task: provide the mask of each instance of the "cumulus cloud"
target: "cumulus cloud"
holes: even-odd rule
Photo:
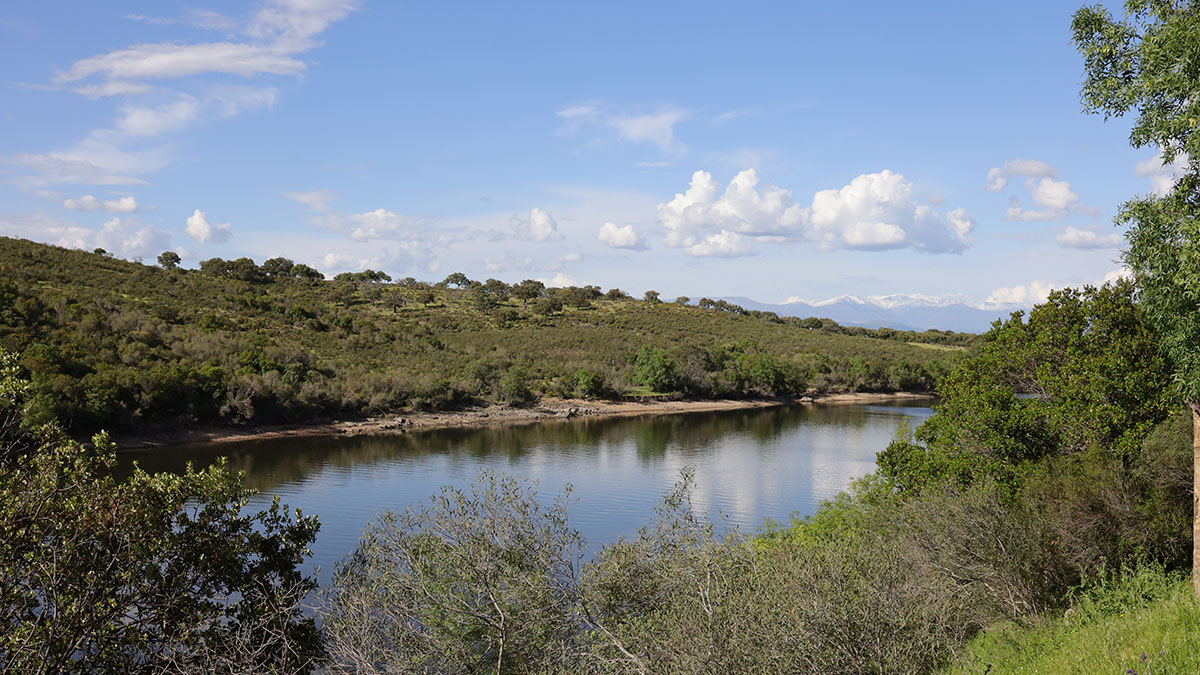
[[[748,251],[748,247],[740,236],[729,235],[752,234],[768,235],[797,232],[804,217],[803,210],[793,202],[790,191],[770,186],[758,190],[758,176],[755,170],[748,169],[736,174],[722,194],[720,186],[709,172],[695,171],[686,192],[676,194],[672,200],[658,205],[657,216],[666,231],[665,243],[669,246],[682,248],[694,255],[703,255],[705,251]],[[707,246],[693,248],[702,242],[707,242]]]
[[[388,240],[416,241],[424,238],[425,219],[399,214],[390,210],[381,208],[361,213],[348,213],[336,211],[330,207],[330,202],[337,200],[338,196],[332,190],[321,189],[310,191],[284,191],[282,195],[317,213],[307,221],[310,225],[341,234],[355,241]]]
[[[1031,195],[1035,208],[1027,210],[1017,196],[1010,197],[1006,218],[1013,221],[1059,220],[1075,211],[1094,215],[1099,210],[1080,204],[1080,197],[1073,191],[1069,182],[1061,179],[1058,170],[1047,163],[1036,160],[1015,159],[1007,161],[1001,166],[990,169],[987,175],[987,189],[998,192],[1008,187],[1011,177],[1025,176],[1024,187]]]
[[[611,222],[605,222],[601,227],[598,233],[597,239],[608,246],[614,248],[641,250],[646,248],[645,241],[636,231],[632,223],[620,227]]]
[[[198,209],[186,221],[185,233],[190,237],[203,244],[216,243],[224,243],[231,238],[230,223],[210,224],[205,213]]]
[[[1125,279],[1132,279],[1133,275],[1132,270],[1126,266],[1122,266],[1119,268],[1108,272],[1103,279],[1102,283],[1105,284]]]
[[[1056,285],[1039,281],[1034,281],[1029,284],[997,288],[990,294],[985,303],[993,305],[997,304],[1004,305],[1010,304],[1025,305],[1030,305],[1042,303],[1046,301],[1050,292],[1054,290]]]
[[[1077,286],[1081,284],[1071,284],[1052,282],[1035,281],[1028,284],[996,288],[981,306],[986,309],[995,309],[1001,306],[1008,307],[1014,305],[1027,307],[1046,302],[1049,294],[1055,290],[1069,286]],[[1132,272],[1126,265],[1105,274],[1103,278],[1092,283],[1097,286],[1125,279],[1132,278]]]
[[[903,175],[886,170],[878,173],[860,175],[839,190],[825,190],[817,193],[807,214],[809,235],[827,249],[840,247],[873,250],[906,247],[933,253],[959,252],[968,246],[967,237],[974,228],[974,221],[963,208],[954,209],[945,218],[931,206],[918,203],[913,196],[913,186]]]
[[[1123,237],[1117,233],[1104,234],[1093,228],[1084,229],[1068,226],[1062,233],[1057,236],[1057,241],[1066,248],[1085,249],[1097,249],[1118,247],[1123,241]]]
[[[527,216],[520,214],[514,214],[510,221],[510,227],[514,234],[520,239],[529,241],[542,242],[562,239],[563,235],[557,230],[557,223],[550,212],[536,208],[532,208]]]
[[[1026,187],[1032,195],[1034,204],[1043,208],[1039,210],[1025,210],[1016,196],[1010,197],[1010,204],[1006,214],[1007,219],[1016,221],[1055,220],[1065,216],[1079,203],[1079,196],[1072,191],[1070,184],[1066,181],[1046,177],[1038,180],[1031,178],[1026,179]]]
[[[1173,189],[1176,182],[1186,173],[1189,163],[1189,157],[1184,153],[1178,154],[1172,162],[1165,163],[1161,149],[1154,157],[1138,162],[1135,169],[1136,176],[1150,179],[1152,195],[1165,196]]]
[[[537,280],[542,282],[546,286],[550,288],[563,288],[580,285],[574,279],[565,273],[560,272],[548,278],[538,278]]]
[[[843,248],[874,250],[907,247],[930,252],[956,252],[964,249],[975,222],[963,208],[953,210],[945,217],[931,207],[917,202],[912,195],[912,184],[901,175],[890,171],[860,175],[841,188],[817,191],[809,208],[795,203],[790,190],[771,186],[760,188],[757,172],[749,168],[737,174],[723,192],[709,172],[694,172],[689,190],[658,206],[658,219],[666,230],[665,243],[694,255],[745,255],[753,250],[746,238],[766,241],[808,240],[818,242],[824,249]]]
[[[60,246],[90,251],[99,247],[122,258],[149,258],[171,248],[171,233],[141,222],[135,217],[124,218],[117,216],[106,221],[98,228],[81,226],[55,220],[51,217],[40,214],[16,220],[0,220],[0,233],[49,242]]]
[[[386,209],[379,208],[373,211],[357,214],[349,214],[344,217],[355,226],[349,233],[349,237],[354,240],[393,239],[403,236],[412,236],[422,223],[421,219],[401,215]]]
[[[390,242],[386,245],[373,247],[368,254],[344,252],[329,252],[322,258],[324,268],[335,272],[348,271],[359,271],[370,269],[392,272],[422,268],[429,271],[435,270],[437,265],[427,244],[419,241],[408,241],[404,242]]]
[[[1018,158],[1004,162],[1001,166],[992,168],[987,172],[987,189],[991,191],[1002,191],[1008,184],[1010,178],[1018,175],[1033,178],[1059,178],[1059,172],[1052,166],[1047,163],[1036,160],[1026,160]]]

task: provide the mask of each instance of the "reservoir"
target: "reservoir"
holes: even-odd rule
[[[536,482],[540,500],[549,504],[567,484],[573,485],[570,524],[582,534],[593,551],[650,523],[655,508],[686,466],[696,467],[692,507],[707,512],[711,519],[752,535],[768,519],[786,522],[792,514],[805,515],[875,467],[875,454],[884,449],[903,423],[914,427],[931,414],[930,401],[905,401],[888,404],[795,406],[655,416],[558,420],[515,426],[431,430],[392,435],[291,438],[177,446],[121,455],[123,466],[136,459],[146,471],[182,471],[188,461],[198,468],[227,456],[229,469],[245,472],[247,485],[259,491],[249,506],[255,510],[267,507],[275,494],[287,505],[318,516],[321,524],[310,565],[320,566],[320,580],[328,582],[334,563],[352,551],[366,522],[382,509],[402,510],[408,505],[426,501],[444,485],[466,486],[484,468]]]

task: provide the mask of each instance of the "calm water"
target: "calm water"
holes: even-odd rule
[[[875,454],[885,447],[903,420],[914,426],[931,413],[926,402],[899,405],[811,406],[635,418],[583,419],[481,429],[447,429],[399,435],[286,439],[180,446],[123,456],[126,463],[135,459],[149,471],[181,471],[187,461],[202,467],[225,455],[231,469],[246,471],[248,485],[261,491],[252,506],[265,507],[276,494],[291,506],[319,516],[322,531],[313,547],[313,563],[320,566],[326,581],[335,563],[354,548],[363,525],[382,508],[398,509],[427,499],[444,484],[465,485],[484,467],[537,481],[540,495],[548,502],[568,483],[574,486],[571,522],[595,549],[648,523],[661,496],[679,479],[681,469],[689,464],[697,468],[693,506],[752,533],[768,518],[785,521],[792,513],[810,514],[821,501],[834,496],[854,479],[874,470]]]

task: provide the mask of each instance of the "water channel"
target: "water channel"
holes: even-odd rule
[[[872,405],[800,406],[631,418],[575,419],[515,426],[436,430],[381,436],[292,438],[178,446],[122,456],[125,463],[135,459],[148,471],[182,471],[187,461],[200,468],[225,455],[231,469],[245,471],[248,485],[260,491],[250,506],[262,508],[277,494],[284,503],[320,517],[321,527],[310,564],[320,566],[322,581],[327,581],[335,563],[354,549],[365,522],[382,509],[401,510],[436,493],[442,485],[466,486],[483,468],[537,481],[540,497],[549,503],[568,482],[573,488],[570,520],[595,550],[621,536],[633,535],[653,518],[654,508],[688,465],[695,467],[694,507],[751,534],[768,518],[785,522],[793,512],[804,516],[875,467],[875,454],[884,448],[902,423],[914,426],[931,414],[928,400]]]

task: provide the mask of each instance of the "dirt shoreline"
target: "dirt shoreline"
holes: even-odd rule
[[[551,420],[643,416],[775,407],[786,405],[841,405],[888,401],[929,399],[931,395],[909,392],[889,393],[847,393],[791,399],[702,400],[652,401],[596,401],[546,398],[527,408],[497,405],[453,411],[400,413],[360,420],[348,420],[296,425],[268,425],[247,427],[215,426],[165,430],[113,435],[121,451],[141,451],[188,443],[212,443],[295,437],[402,433],[429,429],[475,427],[512,424],[525,424]]]

